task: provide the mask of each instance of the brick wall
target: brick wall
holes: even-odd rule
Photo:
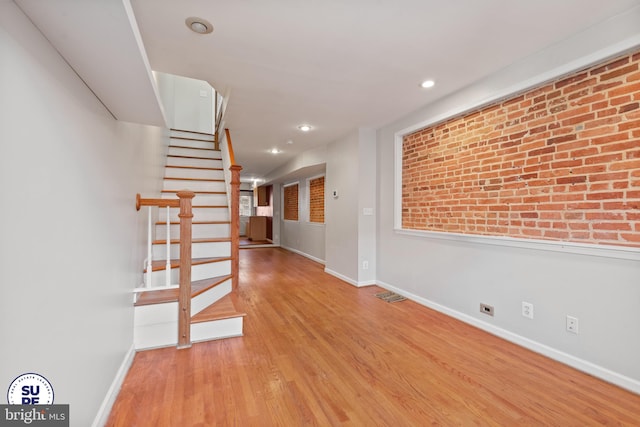
[[[324,223],[325,185],[325,180],[324,176],[309,180],[309,198],[310,202],[309,219],[310,222],[320,223]]]
[[[430,230],[475,234],[633,246],[640,246],[640,52],[634,52],[575,73],[498,103],[405,136],[402,151],[402,224],[405,229]]]
[[[298,184],[295,184],[284,187],[284,219],[298,221]]]

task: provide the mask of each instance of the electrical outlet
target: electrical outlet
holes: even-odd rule
[[[532,303],[527,302],[523,301],[522,304],[522,316],[532,319],[534,318],[534,307]]]
[[[567,331],[572,333],[577,334],[579,333],[579,322],[578,318],[571,316],[567,315],[566,318],[566,329]]]
[[[481,302],[480,307],[480,312],[486,314],[490,316],[494,316],[494,309],[493,307],[486,304],[482,304]]]
[[[363,270],[368,270],[369,266],[369,265],[368,261],[364,261],[363,260],[362,265]]]

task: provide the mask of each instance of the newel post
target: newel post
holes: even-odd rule
[[[232,290],[236,290],[238,288],[239,278],[239,239],[240,221],[239,208],[240,186],[240,172],[243,168],[239,165],[233,165],[230,167],[231,175],[231,255],[232,259],[231,263],[232,285]]]
[[[192,200],[196,193],[189,191],[178,191],[177,195],[180,201],[180,210],[179,214],[180,222],[180,241],[179,288],[178,305],[179,309],[178,318],[178,348],[187,348],[191,346],[190,332],[191,314],[191,272],[192,250]]]

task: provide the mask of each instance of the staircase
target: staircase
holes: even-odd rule
[[[226,183],[220,151],[215,149],[214,135],[172,130],[163,183],[162,199],[176,199],[176,191],[187,190],[195,193],[192,203],[193,220],[192,224],[191,269],[191,320],[190,327],[191,343],[242,335],[244,314],[236,309],[235,296],[232,292],[231,226]],[[134,316],[134,341],[136,349],[144,349],[177,345],[178,341],[178,287],[165,287],[167,263],[166,254],[167,208],[159,208],[158,221],[154,224],[156,240],[152,244],[153,262],[150,278],[145,274],[145,292],[141,292],[135,301]],[[178,285],[180,248],[179,241],[180,227],[177,208],[170,208],[169,217],[170,260],[171,285]]]

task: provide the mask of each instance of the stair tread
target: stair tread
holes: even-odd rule
[[[205,238],[192,238],[192,243],[207,243],[226,242],[231,241],[231,237],[207,237]],[[155,240],[151,243],[156,244],[166,244],[166,239],[162,240]],[[170,242],[172,244],[179,244],[181,239],[171,239]]]
[[[223,208],[228,209],[228,205],[192,205],[192,207],[193,209],[198,208]],[[176,207],[177,208],[169,208],[175,210],[180,209]]]
[[[221,158],[214,158],[206,157],[194,156],[178,155],[170,154],[166,156],[168,157],[181,158],[192,159],[211,160],[223,161],[222,160]],[[214,151],[216,150],[211,150]]]
[[[234,300],[233,294],[229,294],[218,300],[195,315],[191,319],[191,324],[217,320],[221,320],[231,318],[246,316],[246,313],[237,310]]]
[[[201,194],[221,194],[219,195],[225,194],[226,196],[226,192],[222,191],[191,191],[194,192],[196,195]],[[177,190],[163,190],[160,192],[165,193],[173,193],[173,194],[177,193]]]
[[[224,179],[218,179],[198,178],[189,178],[169,177],[164,177],[164,180],[170,180],[189,181],[193,181],[214,182],[224,182]]]
[[[194,147],[175,145],[171,145],[170,143],[169,148],[180,148],[196,150],[211,151],[219,151],[221,150],[216,150],[212,148],[206,148]]]
[[[205,170],[210,171],[222,171],[225,169],[221,168],[199,167],[193,166],[180,166],[166,165],[165,168],[169,168],[186,169]]]
[[[199,265],[209,263],[231,260],[231,257],[211,257],[207,258],[192,258],[192,265]],[[166,260],[156,260],[152,262],[152,271],[161,271],[166,269]],[[171,259],[170,262],[171,268],[179,268],[180,259]],[[146,266],[144,271],[146,274]]]
[[[183,132],[187,133],[205,135],[214,137],[213,136],[215,135],[213,133],[203,132],[189,130],[183,129],[174,128],[170,128],[171,131],[179,132]]]
[[[197,225],[195,224],[202,225],[209,225],[214,224],[219,225],[230,224],[230,221],[194,221],[193,220],[192,225]],[[167,221],[158,221],[157,220],[156,225],[165,225]],[[178,225],[181,223],[178,221],[171,221],[170,224],[173,225]]]
[[[214,144],[214,140],[197,138],[193,138],[181,136],[173,136],[173,135],[169,137],[172,139],[176,139],[192,141],[207,142],[213,144]]]
[[[137,302],[133,305],[140,306],[158,304],[170,302],[176,302],[178,299],[179,289],[160,289],[155,291],[151,291],[143,293],[139,296]],[[191,294],[192,298],[232,278],[231,275],[226,275],[191,282]]]

